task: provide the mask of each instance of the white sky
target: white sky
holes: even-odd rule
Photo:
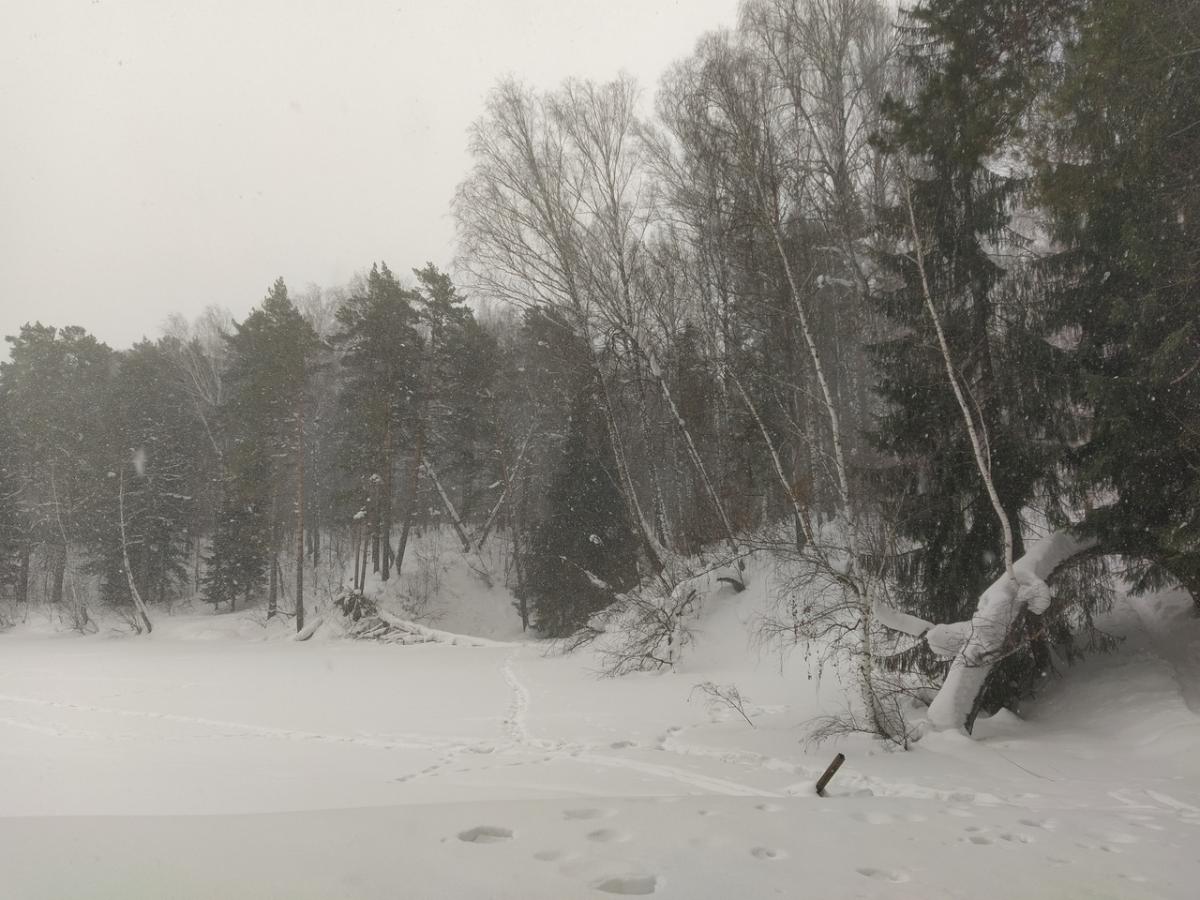
[[[641,81],[648,107],[660,73],[673,61],[689,53],[701,32],[735,22],[736,0],[103,0],[0,0],[0,335],[13,334],[24,321],[82,325],[115,348],[124,348],[144,335],[155,337],[169,312],[193,316],[211,302],[229,307],[240,319],[282,274],[295,292],[310,283],[334,286],[381,258],[400,274],[429,260],[448,268],[453,255],[452,192],[467,170],[466,131],[497,78],[509,73],[546,88],[571,75],[606,80],[623,68]]]

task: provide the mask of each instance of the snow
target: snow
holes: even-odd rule
[[[1076,537],[1070,530],[1059,530],[1030,543],[1023,556],[1012,565],[1013,575],[1003,574],[987,588],[981,596],[974,614],[965,629],[958,623],[935,627],[927,637],[930,647],[942,658],[953,656],[954,660],[944,683],[929,708],[929,721],[936,729],[961,728],[991,669],[994,659],[1022,607],[1028,604],[1032,611],[1039,614],[1049,607],[1051,595],[1045,581],[1064,561],[1095,544],[1093,539]],[[960,638],[961,642],[956,648],[953,643]]]
[[[855,689],[833,672],[818,678],[798,651],[786,659],[756,650],[748,627],[768,595],[763,576],[744,594],[708,596],[690,649],[675,672],[597,679],[594,655],[556,655],[497,621],[502,594],[458,576],[451,565],[435,642],[403,647],[325,638],[294,642],[286,623],[265,625],[256,612],[161,618],[151,637],[51,635],[20,627],[0,636],[0,895],[6,898],[321,898],[446,897],[561,898],[648,895],[683,898],[768,897],[1191,898],[1200,874],[1200,720],[1194,707],[1200,685],[1200,626],[1179,594],[1121,600],[1103,627],[1125,639],[1117,650],[1068,669],[1020,717],[1006,712],[978,723],[974,741],[956,732],[931,733],[909,752],[891,752],[863,736],[808,748],[804,723],[841,708]],[[756,727],[695,689],[702,682],[736,686]],[[821,799],[812,792],[815,780],[838,750],[848,759]],[[475,621],[475,640],[461,640],[446,623]]]

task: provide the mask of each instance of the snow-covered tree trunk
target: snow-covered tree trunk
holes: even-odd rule
[[[928,723],[936,730],[965,728],[976,701],[994,665],[1003,656],[1009,634],[1022,609],[1039,616],[1049,608],[1052,596],[1046,581],[1063,563],[1095,546],[1095,539],[1079,536],[1068,530],[1060,530],[1032,543],[1025,554],[994,582],[981,594],[975,613],[969,621],[936,625],[882,605],[875,606],[875,616],[884,627],[923,638],[934,653],[941,658],[953,660],[950,671],[929,709]]]

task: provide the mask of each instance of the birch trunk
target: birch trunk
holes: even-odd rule
[[[994,511],[999,520],[1003,533],[1006,576],[1014,580],[1014,539],[1010,521],[1003,507],[991,475],[990,453],[980,435],[956,372],[939,314],[934,303],[925,268],[921,240],[915,217],[909,180],[904,180],[905,201],[914,245],[914,252],[926,308],[933,322],[948,379],[961,412],[972,446],[976,463]]]
[[[970,719],[978,697],[995,663],[1002,657],[1012,628],[1022,610],[1041,616],[1048,608],[1052,598],[1046,581],[1063,563],[1096,547],[1094,538],[1080,537],[1067,530],[1052,533],[1030,545],[1026,553],[1013,564],[1011,574],[1006,572],[994,581],[980,596],[975,613],[969,621],[936,625],[879,604],[875,614],[885,627],[922,638],[937,656],[953,661],[948,675],[929,709],[929,721],[934,730],[969,729]]]
[[[124,477],[122,468],[119,484],[119,528],[121,543],[123,565],[131,595],[136,611],[141,620],[146,632],[151,633],[152,627],[147,608],[136,586],[129,559],[124,508]],[[141,632],[141,626],[137,631]]]

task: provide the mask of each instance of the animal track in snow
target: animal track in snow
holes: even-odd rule
[[[859,867],[854,870],[859,874],[877,880],[886,881],[895,884],[904,883],[910,880],[909,874],[901,870],[890,870],[871,867]]]
[[[544,862],[554,862],[565,858],[564,851],[553,849],[536,851],[533,855],[533,859]]]
[[[482,825],[458,833],[458,840],[469,843],[496,843],[511,840],[513,836],[513,831],[505,827]]]
[[[664,881],[660,876],[652,875],[625,875],[604,878],[594,884],[595,889],[602,892],[617,895],[629,896],[655,894]]]
[[[773,803],[759,803],[755,808],[760,811],[771,813],[781,812],[783,808],[781,805]]]

